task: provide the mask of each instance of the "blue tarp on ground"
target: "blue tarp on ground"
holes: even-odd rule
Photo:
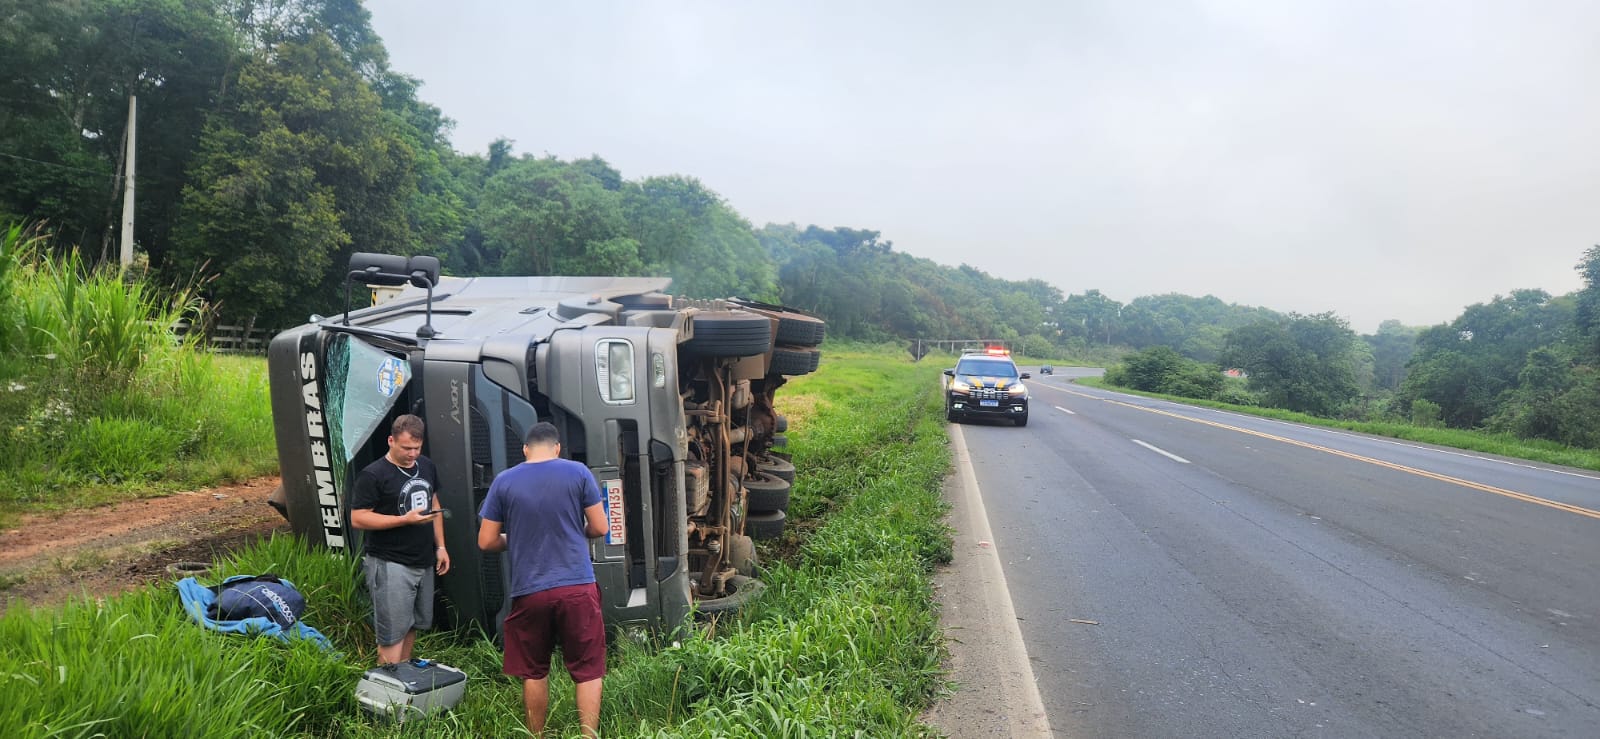
[[[259,617],[234,620],[217,620],[210,617],[211,607],[216,598],[216,593],[210,588],[200,584],[194,577],[187,577],[175,583],[186,611],[197,624],[217,632],[273,636],[285,642],[295,638],[311,639],[324,649],[331,649],[332,645],[327,638],[315,629],[299,621],[295,622],[290,629],[286,630],[269,618]]]

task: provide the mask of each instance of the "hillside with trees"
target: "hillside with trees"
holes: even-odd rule
[[[1251,402],[1340,417],[1400,417],[1464,428],[1491,428],[1578,444],[1598,444],[1596,262],[1592,249],[1581,265],[1588,287],[1572,297],[1521,289],[1468,308],[1452,323],[1420,328],[1387,321],[1372,335],[1358,336],[1333,312],[1307,316],[1176,294],[1141,296],[1124,303],[1093,289],[1070,295],[1041,280],[1004,280],[967,265],[948,266],[908,254],[868,227],[749,223],[730,202],[688,173],[652,174],[630,179],[598,155],[572,160],[518,153],[516,141],[496,140],[482,152],[459,153],[449,144],[450,118],[417,96],[422,82],[393,69],[364,7],[355,0],[133,0],[42,3],[0,0],[0,169],[0,223],[37,223],[56,235],[53,246],[91,264],[115,260],[129,96],[139,99],[136,250],[151,284],[195,286],[209,316],[224,322],[285,327],[340,304],[340,267],[355,250],[437,255],[451,274],[669,275],[677,293],[693,297],[740,297],[785,304],[828,318],[831,336],[869,341],[990,337],[1034,358],[1101,362],[1149,351],[1134,375],[1171,369],[1191,393],[1212,387],[1201,375],[1239,368],[1246,377],[1213,391]]]

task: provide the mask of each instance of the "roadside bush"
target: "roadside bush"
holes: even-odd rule
[[[1260,399],[1247,389],[1245,381],[1241,379],[1224,377],[1222,385],[1212,398],[1217,401],[1234,405],[1247,406],[1260,406]]]
[[[1168,346],[1155,346],[1123,358],[1120,364],[1108,369],[1105,378],[1108,383],[1141,391],[1204,399],[1212,398],[1223,388],[1224,378],[1217,368],[1184,358]]]
[[[1443,414],[1441,406],[1429,400],[1419,398],[1411,401],[1410,408],[1410,421],[1412,425],[1430,428],[1443,428],[1444,424],[1442,420]]]
[[[1169,374],[1161,392],[1168,394],[1194,398],[1213,398],[1222,389],[1224,378],[1217,368],[1193,362],[1186,361],[1175,371]]]

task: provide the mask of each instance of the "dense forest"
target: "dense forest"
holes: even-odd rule
[[[675,292],[692,297],[741,297],[781,303],[828,318],[831,336],[869,340],[994,338],[1029,356],[1100,361],[1136,352],[1113,378],[1182,387],[1187,395],[1216,395],[1325,415],[1395,416],[1465,428],[1487,427],[1592,446],[1600,443],[1596,251],[1582,257],[1586,289],[1568,297],[1521,289],[1468,308],[1452,323],[1418,328],[1387,321],[1374,335],[1358,336],[1334,313],[1305,316],[1175,294],[1136,297],[1125,304],[1094,290],[1068,295],[1042,280],[1005,281],[968,266],[946,266],[905,253],[870,228],[751,224],[725,199],[688,174],[627,178],[599,155],[568,161],[516,152],[515,141],[494,141],[485,152],[458,153],[449,143],[450,118],[418,97],[421,81],[394,70],[360,0],[0,0],[0,223],[38,223],[56,235],[55,246],[90,264],[116,259],[129,96],[138,97],[135,239],[139,261],[153,284],[196,288],[218,320],[281,327],[302,323],[313,307],[338,305],[340,267],[354,250],[437,255],[449,274],[653,274],[673,277]],[[1244,388],[1220,380],[1223,367],[1243,370]]]

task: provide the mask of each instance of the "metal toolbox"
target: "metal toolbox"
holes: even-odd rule
[[[366,671],[357,685],[356,696],[362,707],[372,713],[402,721],[423,717],[455,707],[463,695],[467,676],[460,670],[430,661],[417,660],[378,667]]]

